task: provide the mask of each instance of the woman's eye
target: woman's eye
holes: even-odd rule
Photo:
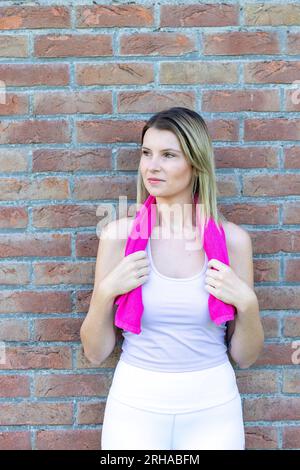
[[[175,157],[173,155],[169,153],[165,153],[164,156],[168,155],[169,157],[167,158],[172,157],[170,158]],[[143,153],[141,154],[148,155],[148,152],[144,151],[141,152]]]

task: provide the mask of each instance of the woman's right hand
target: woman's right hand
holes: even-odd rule
[[[106,286],[114,297],[124,294],[143,284],[148,280],[149,274],[149,263],[147,255],[145,251],[141,250],[130,254],[124,257],[116,267],[108,274],[104,280]]]

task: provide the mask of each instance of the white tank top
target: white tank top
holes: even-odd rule
[[[122,334],[124,339],[120,359],[134,366],[155,371],[170,372],[196,371],[205,369],[229,362],[225,341],[226,325],[217,325],[211,320],[208,308],[208,301],[209,293],[204,289],[205,283],[204,279],[208,260],[205,253],[205,263],[199,273],[187,278],[170,278],[158,272],[153,262],[149,237],[146,249],[150,264],[150,270],[148,279],[142,286],[142,296],[144,309],[141,321],[141,331],[139,335],[123,330]]]

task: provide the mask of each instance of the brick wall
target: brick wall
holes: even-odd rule
[[[158,2],[104,2],[0,1],[0,78],[1,82],[0,127],[0,339],[5,350],[0,366],[0,449],[99,449],[105,402],[120,351],[118,347],[100,368],[95,368],[83,357],[79,334],[80,326],[87,311],[93,284],[95,259],[98,242],[95,225],[100,221],[95,209],[103,202],[118,204],[119,195],[125,195],[132,204],[136,195],[136,173],[139,157],[137,149],[143,124],[156,111],[176,105],[186,106],[199,111],[208,124],[214,144],[221,208],[229,220],[246,228],[252,237],[254,253],[255,285],[266,335],[265,348],[257,363],[247,370],[235,370],[243,400],[247,449],[295,449],[300,447],[300,323],[299,319],[300,297],[300,210],[300,121],[299,117],[300,45],[300,3],[284,2],[179,2],[162,0]]]

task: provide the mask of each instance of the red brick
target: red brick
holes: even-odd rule
[[[240,393],[244,394],[259,393],[274,393],[278,391],[278,371],[262,370],[238,370],[236,373],[237,383]]]
[[[33,268],[34,276],[36,285],[67,284],[89,284],[93,283],[95,272],[95,262],[72,262],[60,262],[62,263],[55,262],[51,263],[47,262],[48,263],[34,263]]]
[[[0,434],[0,450],[31,450],[30,431],[7,431],[9,432],[2,431]]]
[[[299,193],[300,183],[300,174],[262,174],[260,175],[248,176],[246,174],[243,178],[243,194],[246,196],[258,197],[261,196],[273,196],[277,197],[282,196],[296,195]]]
[[[17,291],[2,290],[0,293],[0,313],[18,313],[16,312],[25,313],[66,313],[71,311],[71,301],[70,292],[58,291],[26,291],[21,292]]]
[[[100,56],[98,57],[106,56],[110,56],[113,54],[112,43],[112,36],[107,34],[87,34],[83,35],[69,34],[60,35],[56,34],[54,35],[41,35],[35,37],[34,48],[34,55],[40,57],[69,57],[74,56],[79,57]]]
[[[255,141],[264,140],[300,140],[300,119],[283,119],[276,118],[272,119],[245,119],[244,124],[245,140],[257,140]]]
[[[278,444],[277,429],[271,426],[244,426],[245,431],[246,449],[278,449]]]
[[[108,392],[112,382],[113,373],[105,373],[101,374],[97,373],[98,374],[90,374],[86,375],[82,374],[73,374],[61,375],[57,374],[43,375],[39,375],[35,377],[35,396],[50,397],[95,396],[99,397],[103,395],[106,396]]]
[[[265,344],[263,352],[260,355],[255,364],[256,366],[267,365],[289,365],[289,366],[293,365],[292,359],[295,352],[292,348],[292,344],[283,344],[277,343],[275,344]]]
[[[60,6],[53,6],[49,7],[45,6],[29,6],[17,6],[0,8],[0,29],[10,30],[11,29],[23,29],[27,28],[31,29],[38,28],[67,28],[71,26],[70,19],[70,13],[68,8]]]
[[[27,226],[28,222],[28,215],[27,208],[7,206],[8,207],[2,206],[0,208],[0,228],[23,228]]]
[[[300,222],[300,203],[296,201],[296,202],[285,203],[285,204],[282,209],[283,209],[283,224],[299,224]]]
[[[15,257],[19,256],[24,257],[24,256],[29,257],[33,256],[46,257],[53,256],[57,257],[62,256],[70,256],[71,252],[71,241],[70,234],[48,234],[36,233],[32,234],[28,233],[17,233],[8,235],[3,233],[0,237],[0,257]]]
[[[285,90],[285,95],[284,99],[285,105],[284,109],[287,111],[292,112],[300,111],[300,97],[299,86],[300,86],[298,83],[298,88],[294,88],[290,90]]]
[[[98,220],[96,214],[97,206],[90,204],[86,204],[78,205],[74,204],[66,205],[58,204],[60,205],[53,205],[49,206],[45,205],[41,206],[35,206],[33,209],[33,226],[40,228],[58,228],[75,227],[77,228],[81,226],[85,227],[89,226],[94,227]]]
[[[136,183],[131,176],[109,177],[100,176],[98,177],[86,177],[76,178],[74,186],[74,198],[79,199],[104,199],[108,198],[111,199],[115,198],[117,194],[126,195],[130,199],[134,199],[136,192]]]
[[[264,31],[257,31],[253,32],[249,31],[234,31],[230,32],[209,34],[204,34],[203,41],[203,51],[204,55],[238,55],[236,56],[247,54],[258,54],[262,55],[267,54],[276,54],[280,53],[280,47],[277,33]]]
[[[170,106],[181,106],[193,109],[196,105],[196,98],[194,92],[154,92],[150,91],[132,92],[125,92],[127,91],[118,93],[118,103],[117,105],[119,113],[134,113],[157,112],[158,110],[166,108]]]
[[[0,121],[0,144],[21,144],[44,143],[66,143],[70,141],[70,133],[69,124],[67,121],[59,120],[54,121],[44,120],[28,120],[24,121],[19,121],[15,122],[5,121]]]
[[[300,146],[292,145],[291,147],[287,147],[283,149],[284,153],[284,168],[296,168],[294,169],[300,168]]]
[[[112,98],[111,91],[105,92],[93,91],[85,92],[65,92],[50,92],[36,93],[34,97],[34,112],[37,114],[53,115],[54,114],[74,114],[78,113],[101,114],[112,114]]]
[[[299,419],[300,413],[300,397],[287,398],[285,397],[258,397],[260,398],[247,399],[244,403],[244,421],[262,421],[266,420],[270,421],[289,420],[295,420]]]
[[[296,337],[300,336],[300,320],[299,316],[289,315],[283,319],[283,335],[285,336],[292,337]]]
[[[253,243],[254,252],[258,254],[259,253],[278,253],[278,251],[295,252],[300,251],[300,233],[296,231],[285,229],[287,230],[273,230],[271,229],[267,231],[267,237],[266,234],[266,230],[257,230],[252,232],[251,236]],[[282,291],[283,294],[286,291]]]
[[[69,84],[69,68],[68,64],[18,64],[2,64],[0,66],[0,75],[1,79],[5,84],[7,86],[37,86],[41,85],[54,86],[61,86]]]
[[[49,318],[45,319],[39,319],[35,320],[35,326],[34,341],[80,341],[80,329],[83,319],[79,318],[54,318],[50,319]]]
[[[279,166],[278,161],[278,152],[275,148],[263,146],[264,147],[249,147],[243,144],[243,147],[239,146],[235,147],[215,147],[214,151],[216,166],[218,168],[260,168],[275,168]]]
[[[80,402],[78,404],[78,411],[77,424],[102,424],[103,422],[105,409],[106,405],[106,402],[101,402],[93,403],[89,401],[88,403]]]
[[[219,5],[206,3],[207,4],[199,4],[195,3],[191,5],[162,5],[160,8],[160,27],[168,26],[175,27],[197,27],[202,26],[206,27],[213,26],[231,26],[239,24],[239,12],[238,5],[232,5],[223,3]]]
[[[27,400],[26,402],[7,404],[0,404],[0,425],[39,425],[43,424],[47,425],[54,424],[72,424],[72,403],[44,403],[31,402]]]
[[[72,352],[70,347],[40,347],[34,346],[6,347],[6,360],[5,364],[0,362],[0,369],[42,369],[66,369],[72,367]],[[2,414],[0,411],[0,421]]]
[[[226,89],[226,91],[220,90],[209,90],[203,92],[202,110],[206,112],[229,112],[252,111],[279,111],[280,109],[279,92],[275,90],[255,90],[251,89],[247,90],[230,90]]]
[[[282,442],[283,440],[282,448],[285,449],[300,449],[300,444],[299,446],[300,440],[300,426],[283,426],[282,431]]]
[[[274,317],[268,317],[263,317],[261,318],[264,331],[265,335],[265,338],[279,337],[280,336],[279,329],[279,319]]]
[[[96,64],[92,65],[84,64],[76,64],[76,82],[80,85],[94,85],[141,84],[148,84],[154,82],[154,72],[153,65],[148,63],[132,63],[118,62],[120,63],[112,62],[114,63]]]
[[[119,142],[130,142],[139,140],[141,131],[144,126],[145,122],[141,121],[125,120],[116,120],[104,119],[100,121],[96,121],[85,120],[76,122],[77,132],[77,141],[89,143],[93,142],[98,143],[102,143],[106,142],[110,143]]]
[[[283,393],[291,393],[295,394],[300,393],[300,371],[297,369],[292,369],[290,370],[287,369],[283,370],[283,385],[282,389]],[[299,319],[298,317],[298,321],[299,323]],[[299,345],[300,347],[300,342]]]
[[[287,83],[289,84],[294,81],[299,79],[300,69],[300,61],[292,61],[276,60],[270,61],[264,60],[266,61],[258,61],[260,62],[253,61],[244,64],[244,83]],[[278,140],[281,140],[281,137],[278,137]]]
[[[117,151],[117,170],[126,171],[137,171],[140,159],[141,153],[139,149],[137,148],[134,149],[130,148],[118,148]]]
[[[76,291],[76,295],[75,308],[76,313],[83,312],[87,312],[90,304],[91,299],[92,291],[91,289],[87,290],[81,290],[77,289]]]
[[[93,233],[89,233],[83,232],[85,233],[77,233],[75,243],[76,256],[77,258],[82,257],[96,257],[99,243],[99,239],[97,235]]]
[[[30,283],[30,263],[26,264],[27,263],[4,263],[6,262],[0,264],[0,284],[13,285],[22,285]]]
[[[121,5],[103,5],[81,6],[77,8],[77,27],[127,27],[131,27],[152,26],[154,22],[153,8],[140,5],[133,5],[123,4]]]
[[[105,148],[78,148],[76,149],[41,149],[33,150],[33,167],[32,171],[37,172],[64,171],[73,172],[85,170],[91,171],[106,170],[112,170],[111,152],[112,153],[111,149]]]
[[[64,199],[68,198],[70,194],[69,181],[66,179],[54,177],[39,178],[32,181],[29,179],[5,178],[0,178],[0,200],[38,199]]]
[[[36,431],[36,449],[39,450],[101,450],[101,430],[96,430],[80,429],[78,430],[40,430]]]
[[[23,94],[6,93],[5,96],[5,103],[1,103],[0,106],[0,114],[5,116],[5,115],[9,116],[10,115],[19,115],[28,113],[29,107],[29,99],[27,95]]]
[[[30,397],[30,377],[23,375],[6,375],[0,374],[0,397],[7,397],[11,398],[16,397]],[[3,448],[0,446],[1,450]],[[1,443],[1,436],[0,441]]]
[[[195,40],[191,36],[178,33],[162,32],[158,33],[123,34],[120,38],[120,55],[140,55],[147,56],[156,55],[165,56],[182,55],[197,51]]]
[[[287,43],[286,50],[287,54],[291,55],[293,54],[297,55],[299,54],[300,40],[300,34],[296,32],[296,33],[287,32]],[[299,13],[299,20],[300,18],[300,11]]]
[[[238,224],[251,224],[255,225],[259,224],[268,225],[268,224],[273,225],[279,223],[279,207],[275,205],[259,205],[247,203],[237,203],[235,204],[229,204],[219,205],[222,213],[232,222]]]
[[[261,309],[295,309],[300,308],[300,287],[296,286],[259,286],[255,289],[259,297],[259,301]]]

